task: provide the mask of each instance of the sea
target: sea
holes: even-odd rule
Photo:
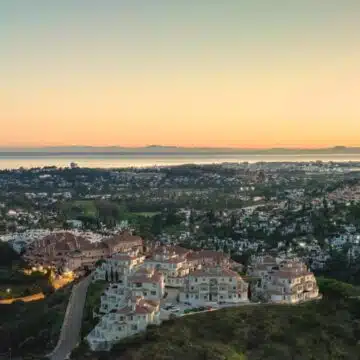
[[[79,167],[94,168],[120,168],[135,167],[137,168],[159,166],[172,166],[188,164],[208,164],[231,163],[239,163],[246,162],[250,163],[263,162],[312,162],[316,161],[331,162],[360,162],[360,154],[321,154],[283,155],[263,154],[259,155],[251,154],[222,154],[217,153],[213,154],[203,153],[179,154],[173,153],[151,154],[144,153],[120,154],[113,153],[107,154],[90,154],[86,153],[80,154],[32,154],[23,154],[0,154],[0,169],[16,169],[23,168],[28,169],[48,166],[67,167],[72,163],[76,163]]]

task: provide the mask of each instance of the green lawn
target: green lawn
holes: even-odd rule
[[[71,207],[73,209],[74,209],[78,208],[82,210],[84,216],[95,217],[97,214],[97,209],[94,201],[92,200],[79,200],[72,202]]]
[[[100,298],[102,294],[109,284],[104,281],[98,281],[90,284],[87,291],[87,295],[84,308],[83,321],[81,331],[82,338],[86,336],[91,331],[98,321],[99,320],[93,317],[93,311],[96,311],[100,304]]]
[[[159,212],[132,212],[134,213],[129,213],[136,216],[150,217],[153,217],[161,213]]]

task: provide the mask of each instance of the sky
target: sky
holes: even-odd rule
[[[141,0],[65,0],[59,1],[37,0],[0,0],[0,146],[59,146],[63,145],[124,146],[160,145],[261,148],[266,147],[322,147],[340,145],[360,147],[360,0],[354,0]]]

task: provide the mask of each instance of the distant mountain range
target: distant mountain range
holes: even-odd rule
[[[271,155],[282,155],[287,154],[291,155],[302,154],[360,154],[360,147],[352,147],[338,146],[326,148],[310,149],[279,148],[259,149],[235,148],[187,147],[165,146],[153,145],[142,147],[121,147],[115,146],[103,147],[81,146],[37,147],[39,148],[20,148],[0,147],[0,152],[2,156],[26,154],[33,155],[37,154],[41,155],[62,154],[143,154],[198,154],[202,153],[215,154],[228,154]]]

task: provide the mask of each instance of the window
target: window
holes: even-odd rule
[[[156,295],[156,291],[151,291],[151,295]]]
[[[147,292],[144,291],[143,294],[145,296],[147,296]]]
[[[188,299],[189,298],[189,294],[186,294],[186,298]]]
[[[132,330],[136,331],[137,329],[137,325],[132,325],[131,328]]]
[[[195,282],[198,282],[198,280],[199,279],[195,278]]]

